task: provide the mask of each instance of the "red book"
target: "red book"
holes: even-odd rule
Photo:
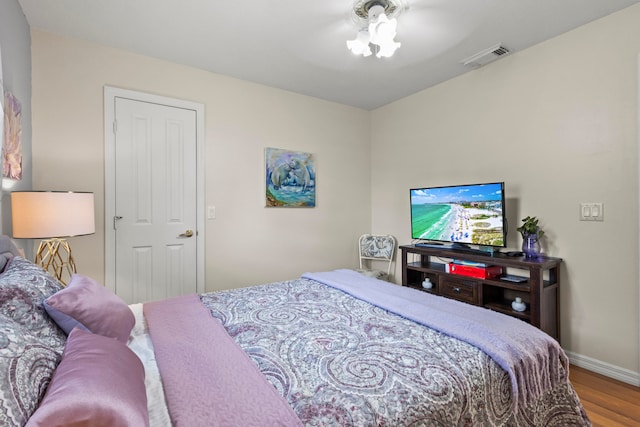
[[[489,266],[483,267],[464,265],[453,263],[453,262],[448,264],[448,272],[454,274],[471,277],[477,278],[484,279],[492,278],[500,276],[503,272],[502,267],[498,266]]]

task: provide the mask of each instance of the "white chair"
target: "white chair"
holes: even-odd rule
[[[357,271],[368,276],[383,280],[390,281],[391,275],[391,270],[396,249],[396,239],[390,235],[377,235],[365,234],[360,237],[359,242],[359,253],[360,267]],[[373,265],[386,265],[386,271],[382,269],[375,269]]]

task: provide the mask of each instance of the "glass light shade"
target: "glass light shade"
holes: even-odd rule
[[[394,18],[389,20],[385,13],[381,13],[376,21],[370,22],[369,27],[370,39],[371,43],[378,44],[386,42],[384,41],[392,40],[396,36],[397,20]]]
[[[377,58],[384,57],[391,57],[402,44],[393,40],[396,35],[397,20],[393,17],[390,21],[384,13],[380,13],[377,20],[369,24],[370,42],[379,46],[379,48],[376,54]]]
[[[376,57],[380,58],[381,57],[391,57],[395,52],[401,45],[401,43],[391,40],[383,44],[379,44],[379,48],[376,54]]]
[[[369,46],[369,39],[370,37],[368,31],[364,30],[360,30],[357,35],[355,39],[347,41],[347,46],[354,54],[358,55],[362,55],[366,57],[372,54],[371,50]]]
[[[87,192],[63,192],[45,191],[21,192],[11,192],[13,238],[26,238],[43,239],[84,235],[95,233],[94,200],[94,194]]]

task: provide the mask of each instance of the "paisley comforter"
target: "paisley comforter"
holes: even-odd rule
[[[510,376],[487,354],[476,347],[311,279],[301,279],[201,295],[200,300],[256,365],[269,382],[284,397],[304,425],[312,426],[501,426],[576,426],[591,425],[568,378],[544,389],[541,395],[515,406]]]

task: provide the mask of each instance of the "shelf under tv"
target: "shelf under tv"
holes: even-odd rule
[[[469,253],[487,256],[492,256],[495,254],[499,253],[499,249],[495,247],[487,246],[479,246],[476,248],[470,247],[472,246],[466,244],[453,242],[454,243],[432,242],[419,242],[414,245],[420,248],[432,248],[445,250],[449,250],[455,252]]]

